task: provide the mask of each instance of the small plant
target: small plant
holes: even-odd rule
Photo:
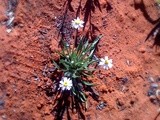
[[[59,85],[58,89],[62,91],[63,92],[65,91],[70,92],[70,95],[77,98],[82,102],[84,102],[86,101],[86,97],[84,91],[85,88],[89,86],[93,86],[94,84],[90,82],[86,81],[85,77],[86,78],[92,74],[94,70],[93,65],[99,61],[93,59],[92,60],[95,49],[96,46],[102,36],[100,34],[100,36],[96,38],[93,42],[94,43],[89,43],[89,39],[88,41],[85,37],[81,37],[80,40],[80,42],[76,48],[72,48],[64,43],[63,46],[62,51],[57,53],[60,55],[60,59],[58,62],[54,62],[54,66],[55,65],[57,69],[61,71],[63,76],[59,83]]]
[[[97,45],[99,41],[102,37],[102,35],[99,35],[91,44],[89,41],[86,37],[82,37],[78,40],[76,35],[76,39],[74,43],[76,43],[75,46],[72,47],[65,39],[61,40],[60,44],[63,50],[59,51],[55,51],[59,54],[60,58],[56,61],[53,61],[55,67],[57,72],[58,72],[58,76],[61,75],[60,77],[55,77],[54,82],[53,91],[57,93],[56,96],[56,104],[53,111],[57,111],[55,115],[57,120],[61,120],[65,110],[66,110],[69,118],[69,112],[71,107],[72,111],[72,113],[75,109],[83,119],[85,117],[84,116],[81,110],[82,109],[87,108],[87,99],[86,92],[89,91],[96,101],[99,97],[94,91],[92,87],[96,84],[88,80],[88,77],[92,75],[95,70],[95,67],[100,66],[105,69],[107,70],[111,68],[112,68],[113,64],[112,63],[112,59],[109,59],[108,56],[104,56],[106,57],[100,59],[95,56],[94,53]],[[71,21],[69,29],[70,28],[75,28],[77,33],[79,29],[84,27],[84,21],[78,17]],[[78,45],[77,45],[77,41],[79,41]],[[86,103],[85,107],[83,103]],[[62,35],[63,37],[63,32]]]

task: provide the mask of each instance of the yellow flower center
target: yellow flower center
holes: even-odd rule
[[[80,24],[82,22],[79,20],[75,20],[76,25],[77,24]]]
[[[105,64],[108,64],[110,62],[107,60],[105,60]]]
[[[67,87],[68,85],[68,83],[66,82],[64,82],[64,86]]]

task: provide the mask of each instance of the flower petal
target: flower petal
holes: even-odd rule
[[[109,65],[108,63],[108,67],[111,68],[113,67],[113,64],[110,63]]]
[[[99,64],[100,66],[106,64],[103,62],[99,62]]]
[[[108,66],[105,65],[104,64],[103,69],[107,69],[108,71]]]
[[[108,60],[108,56],[104,56],[106,57],[103,59]]]
[[[105,59],[101,58],[100,59],[101,62],[105,62]]]

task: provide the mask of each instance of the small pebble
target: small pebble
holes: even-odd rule
[[[0,110],[4,109],[5,101],[4,100],[0,100]]]
[[[127,77],[123,77],[125,78],[120,78],[120,82],[124,85],[125,84],[129,81]]]
[[[6,115],[3,115],[1,116],[3,120],[6,120],[7,119]]]
[[[126,60],[126,63],[129,67],[130,65],[130,61],[128,60]]]
[[[158,101],[156,97],[154,96],[150,96],[150,101],[154,104],[158,104]]]
[[[152,83],[151,86],[151,88],[158,88],[158,84],[156,83]]]
[[[158,34],[159,30],[160,29],[156,29],[153,34],[154,37]]]
[[[160,101],[160,89],[159,89],[157,90],[156,91],[156,96]]]
[[[99,78],[102,79],[104,78],[104,75],[100,75]]]
[[[38,104],[37,107],[39,109],[41,109],[43,105],[42,104]]]
[[[160,82],[160,76],[158,76],[156,80],[156,82]]]
[[[9,17],[15,16],[13,15],[15,14],[11,11],[12,12],[8,12],[7,15]]]
[[[155,92],[152,90],[148,90],[148,94],[146,95],[150,96],[155,95]]]
[[[6,32],[9,33],[13,30],[11,29],[7,29]]]
[[[149,78],[148,76],[148,81],[150,82],[154,82],[154,78],[150,76]]]
[[[142,47],[140,49],[139,47],[139,52],[144,53],[146,52],[146,48]]]
[[[98,106],[97,104],[96,110],[100,110],[104,109],[107,105],[106,102],[101,101],[99,104]]]
[[[46,115],[50,115],[50,111],[51,112],[49,108],[45,108],[44,113]]]

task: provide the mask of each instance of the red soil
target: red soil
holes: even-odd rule
[[[160,74],[160,51],[154,47],[152,47],[154,39],[150,38],[150,41],[145,41],[148,34],[154,26],[153,22],[149,20],[144,11],[144,9],[152,20],[156,20],[159,16],[159,12],[153,0],[145,0],[144,3],[145,9],[144,8],[142,3],[141,5],[141,0],[99,0],[99,6],[94,5],[95,11],[91,13],[91,17],[89,18],[94,26],[95,26],[100,30],[90,31],[93,35],[103,34],[104,37],[101,40],[98,45],[98,50],[95,54],[99,57],[103,57],[107,55],[113,60],[114,67],[107,71],[100,69],[96,70],[94,78],[91,79],[99,85],[94,88],[100,95],[99,101],[104,101],[108,104],[103,110],[97,110],[96,108],[99,103],[89,96],[88,101],[89,105],[88,109],[84,114],[87,120],[154,120],[158,113],[157,111],[159,106],[151,103],[147,93],[149,85],[148,78],[153,77],[155,80]],[[59,49],[58,46],[59,39],[57,38],[58,34],[56,27],[54,26],[55,22],[55,17],[62,15],[65,9],[64,4],[66,0],[20,0],[16,10],[15,19],[15,25],[12,32],[7,34],[5,25],[0,24],[0,94],[0,100],[5,104],[0,104],[1,107],[0,112],[0,120],[51,120],[55,118],[51,113],[54,101],[53,96],[47,96],[42,88],[47,85],[51,84],[51,80],[47,77],[44,76],[46,68],[50,67],[50,58],[55,59],[58,57],[53,53],[55,49]],[[6,5],[4,0],[0,0],[0,23],[4,22],[6,18],[5,14],[6,10]],[[69,9],[68,13],[75,16],[79,4],[79,0],[73,0],[71,3],[71,7],[73,8],[74,12]],[[86,0],[82,0],[81,6],[82,4],[81,19],[85,14],[85,9],[83,10]],[[78,119],[76,114],[72,114],[73,120]],[[89,28],[89,23],[88,21],[84,34]],[[122,80],[128,80],[125,82]],[[157,119],[160,119],[160,115]]]

